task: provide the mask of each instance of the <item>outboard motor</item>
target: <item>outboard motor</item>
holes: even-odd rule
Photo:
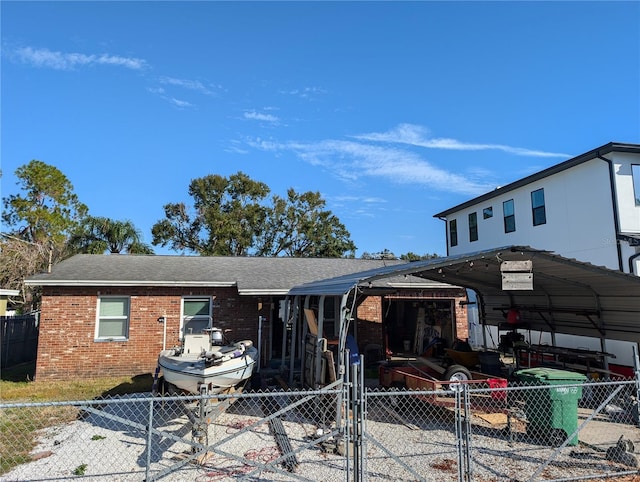
[[[211,345],[216,346],[220,346],[224,344],[223,335],[223,333],[221,329],[217,328],[212,328],[210,334],[211,341]]]

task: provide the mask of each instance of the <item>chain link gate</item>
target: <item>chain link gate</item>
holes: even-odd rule
[[[353,365],[351,397],[354,478],[356,482],[372,480],[403,480],[467,482],[478,481],[565,481],[597,478],[603,480],[636,480],[624,478],[640,475],[640,455],[635,454],[640,447],[640,432],[638,416],[639,379],[625,380],[586,381],[580,384],[563,382],[552,386],[543,384],[529,385],[513,381],[508,387],[473,388],[464,382],[444,395],[448,398],[445,406],[442,392],[419,391],[396,387],[390,389],[366,388],[360,367]]]

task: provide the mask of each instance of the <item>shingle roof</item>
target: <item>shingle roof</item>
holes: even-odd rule
[[[332,258],[232,257],[212,257],[157,255],[77,255],[53,266],[52,272],[35,275],[25,280],[26,285],[47,286],[198,286],[214,287],[236,286],[241,294],[286,294],[293,286],[352,273],[407,262],[398,260],[376,260]],[[445,285],[416,278],[414,288],[425,288]],[[408,279],[402,279],[402,284],[406,285]]]

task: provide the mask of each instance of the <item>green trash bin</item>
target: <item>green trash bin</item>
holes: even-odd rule
[[[578,426],[578,402],[582,396],[582,386],[567,387],[562,385],[581,384],[587,379],[586,375],[565,370],[542,367],[536,367],[515,372],[516,377],[525,384],[529,386],[549,386],[548,390],[530,389],[522,391],[525,399],[525,412],[527,419],[527,434],[537,438],[541,438],[555,446],[561,445],[567,438],[575,432]],[[568,445],[577,445],[578,438],[576,434],[569,441]]]

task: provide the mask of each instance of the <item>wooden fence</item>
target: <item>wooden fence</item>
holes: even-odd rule
[[[25,315],[21,316],[4,316],[0,317],[1,341],[1,350],[0,367],[7,368],[22,363],[34,361],[37,355],[38,333],[38,320],[36,316],[32,315]]]

